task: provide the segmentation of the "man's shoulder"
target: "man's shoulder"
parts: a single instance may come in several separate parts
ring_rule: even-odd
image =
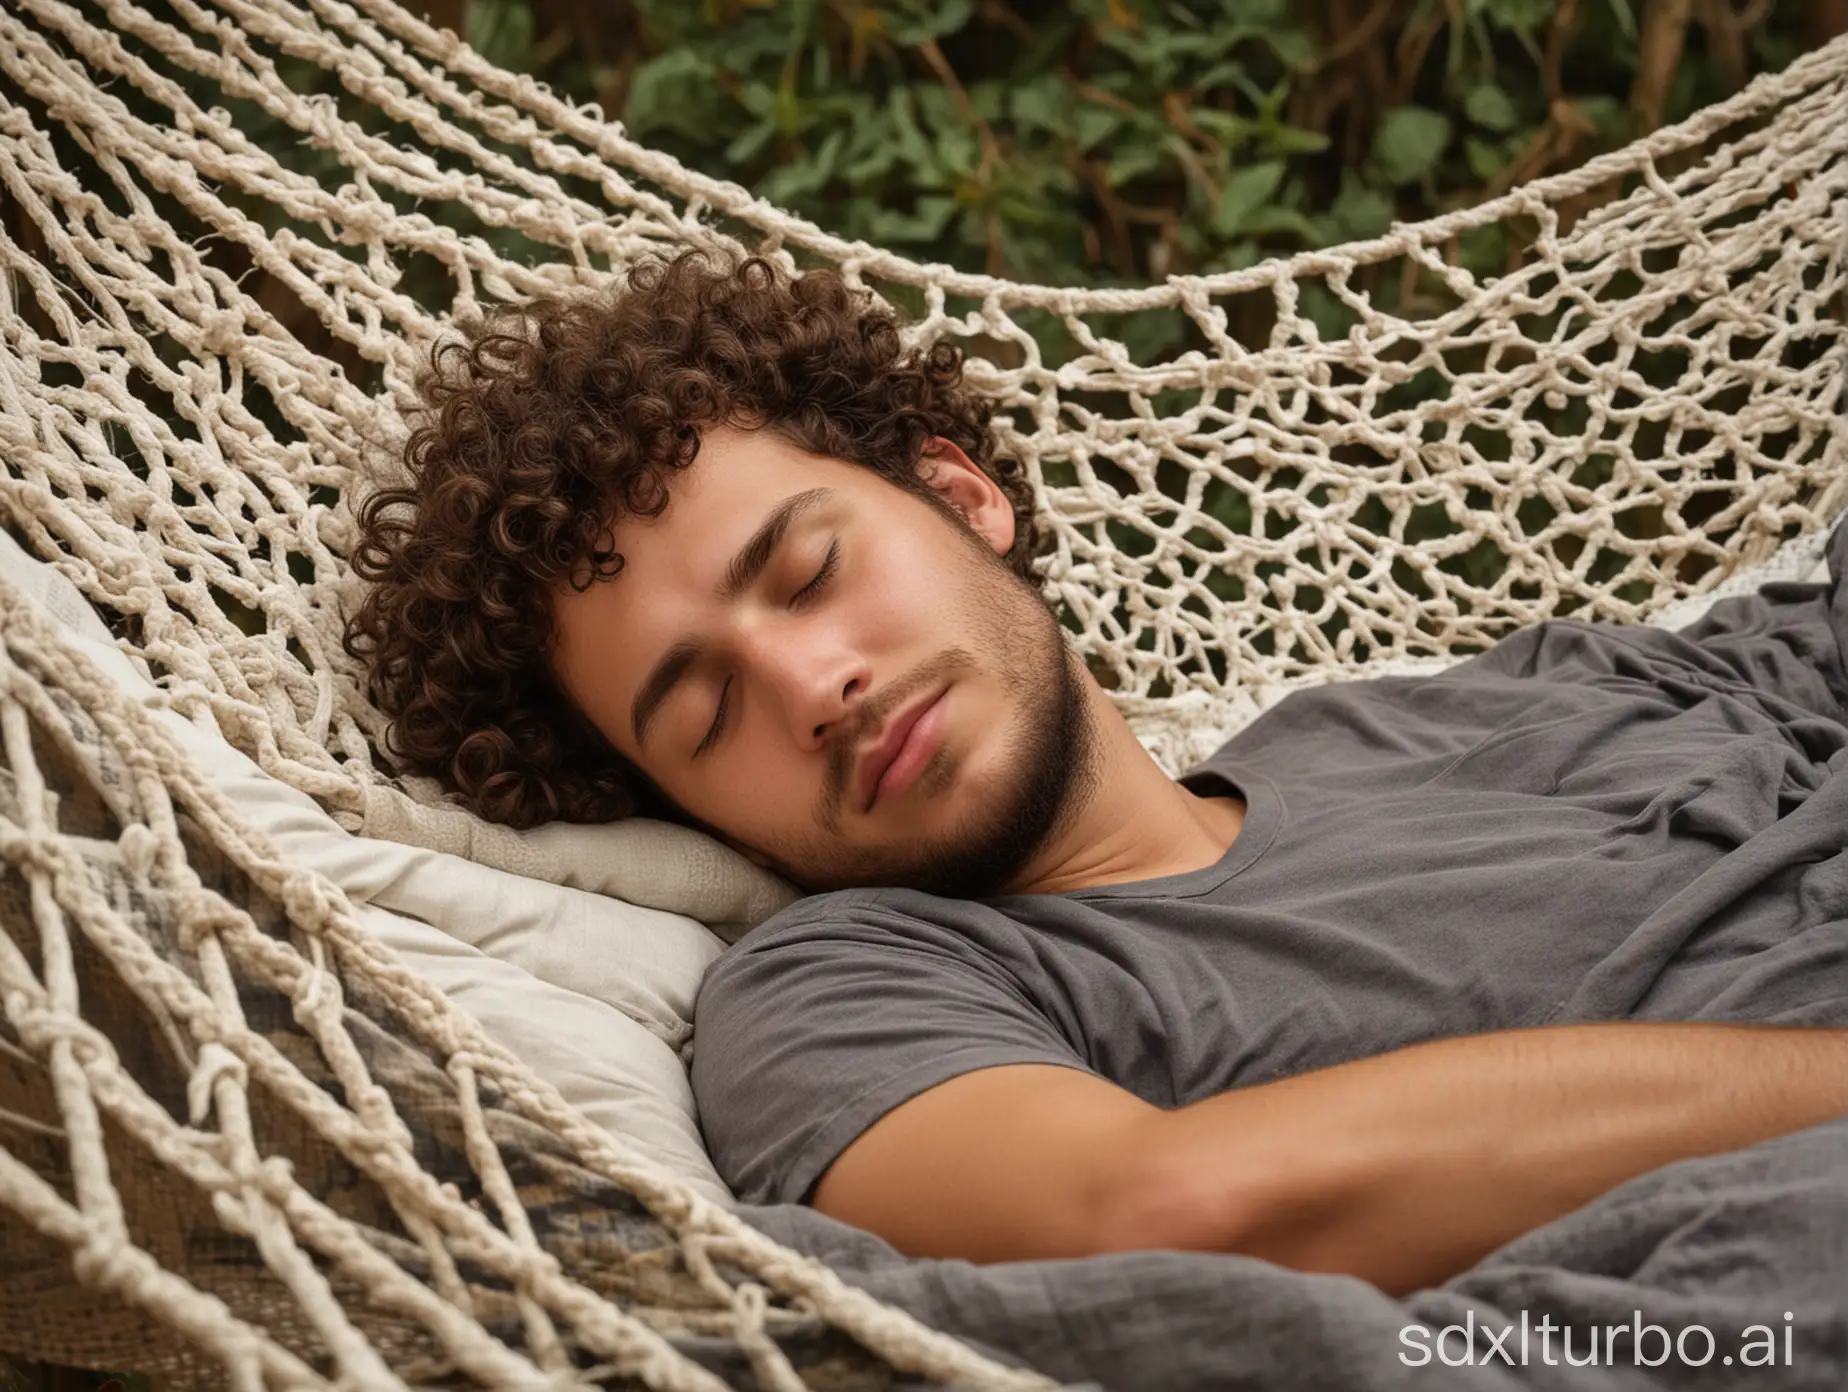
[[[738,940],[732,950],[760,950],[830,937],[872,938],[882,933],[903,937],[912,932],[964,931],[978,924],[1017,921],[1003,906],[984,901],[950,898],[902,887],[862,887],[809,894],[786,906]]]
[[[981,901],[950,899],[904,888],[862,888],[813,894],[787,906],[732,944],[710,966],[702,979],[696,1008],[701,1020],[723,1019],[726,1034],[748,1035],[766,1021],[812,1010],[819,999],[858,1001],[929,989],[930,982],[966,981],[970,976],[1011,979],[1011,968],[1033,957],[1025,926]]]
[[[701,987],[702,999],[795,988],[797,977],[813,983],[847,977],[862,979],[896,973],[992,971],[1033,958],[1031,923],[1028,916],[1008,912],[1009,903],[948,898],[913,889],[881,887],[830,891],[807,896],[780,910],[727,948],[708,968]]]

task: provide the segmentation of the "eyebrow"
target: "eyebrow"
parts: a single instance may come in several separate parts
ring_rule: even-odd
[[[716,594],[725,604],[735,601],[759,578],[792,525],[804,515],[831,499],[833,490],[819,486],[793,495],[778,504],[729,562]],[[631,725],[638,747],[644,744],[648,726],[664,702],[706,650],[704,644],[694,639],[683,639],[670,647],[640,685],[631,707]]]

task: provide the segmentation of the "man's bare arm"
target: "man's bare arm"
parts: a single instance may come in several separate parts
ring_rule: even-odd
[[[895,1109],[856,1140],[825,1174],[812,1199],[821,1211],[876,1232],[908,1253],[992,1261],[1148,1248],[1239,1251],[1305,1270],[1350,1273],[1397,1292],[1451,1277],[1505,1241],[1565,1213],[1630,1178],[1678,1159],[1720,1152],[1825,1121],[1848,1112],[1848,1031],[1689,1024],[1619,1023],[1519,1030],[1437,1041],[1162,1111],[1085,1072],[1049,1066],[1001,1066],[955,1078]]]

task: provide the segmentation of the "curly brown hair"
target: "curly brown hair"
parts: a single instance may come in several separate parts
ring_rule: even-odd
[[[691,252],[638,264],[614,292],[544,299],[498,309],[434,349],[417,383],[419,412],[404,453],[410,481],[375,491],[361,503],[353,569],[372,585],[345,628],[345,650],[367,666],[369,697],[390,720],[387,747],[407,770],[439,779],[482,817],[521,828],[552,819],[599,822],[637,813],[678,815],[562,692],[547,660],[553,633],[551,597],[560,585],[613,576],[623,563],[611,546],[610,527],[623,515],[658,516],[667,505],[669,478],[695,461],[702,429],[723,424],[773,430],[801,449],[868,467],[901,488],[934,499],[917,470],[931,436],[955,442],[1012,500],[1017,537],[1006,561],[1025,578],[1038,545],[1029,483],[1018,461],[994,456],[987,404],[962,384],[961,353],[948,343],[907,351],[894,313],[829,270],[791,277],[759,257],[734,263]]]

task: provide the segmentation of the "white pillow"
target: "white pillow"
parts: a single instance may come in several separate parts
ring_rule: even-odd
[[[628,904],[616,899],[500,871],[437,851],[346,833],[311,797],[268,775],[217,735],[171,712],[164,712],[195,764],[294,862],[313,868],[338,884],[349,898],[421,920],[492,956],[514,964],[543,981],[600,1000],[641,1025],[675,1051],[691,1034],[692,1002],[703,973],[725,944],[692,918]]]
[[[360,834],[426,848],[514,874],[580,889],[695,919],[730,943],[799,896],[795,888],[714,838],[688,827],[639,817],[596,825],[553,822],[520,831],[488,822],[455,805],[413,800],[393,786],[377,782],[368,787]]]
[[[693,919],[493,869],[433,850],[349,834],[307,795],[270,776],[224,740],[207,716],[196,723],[171,709],[156,712],[196,765],[285,858],[326,875],[354,901],[365,924],[411,968],[435,984],[576,1107],[653,1161],[720,1203],[731,1197],[702,1146],[689,1082],[676,1051],[688,1039],[693,997],[705,969],[724,947],[717,937]],[[103,623],[71,583],[0,530],[0,575],[56,617],[91,658],[137,700],[158,694],[115,645]]]

